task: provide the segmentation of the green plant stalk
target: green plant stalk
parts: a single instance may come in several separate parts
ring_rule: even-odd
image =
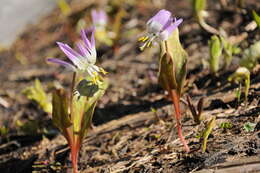
[[[248,96],[250,85],[250,75],[247,75],[245,81],[245,92],[244,90],[245,94],[245,102],[246,104],[248,100]]]
[[[219,35],[220,35],[219,31],[211,26],[205,22],[204,17],[202,17],[201,11],[197,16],[197,18],[198,22],[201,27],[202,28],[206,31],[212,34]]]
[[[78,154],[80,147],[80,143],[78,137],[79,139],[79,134],[74,132],[74,126],[73,126],[72,133],[71,142],[69,142],[71,150],[71,158],[73,170],[73,173],[77,173],[78,171]],[[75,85],[76,78],[76,74],[74,71],[73,75],[71,88],[70,95],[70,115],[74,115],[73,103],[73,99],[76,99],[73,96]],[[73,119],[76,117],[70,117]],[[73,125],[74,125],[75,122],[73,122]]]
[[[173,90],[169,91],[169,93],[171,97],[173,103],[173,107],[175,111],[176,124],[177,126],[178,135],[180,139],[182,144],[183,144],[186,151],[186,152],[190,152],[190,150],[185,139],[182,134],[181,120],[180,105],[180,97],[177,93],[176,90]]]
[[[216,124],[215,119],[216,121],[216,117],[213,117],[207,125],[206,129],[203,134],[203,139],[202,152],[205,152],[207,147],[208,136],[209,136]]]
[[[209,61],[210,69],[211,72],[214,76],[219,71],[219,67],[220,57],[222,53],[222,48],[220,40],[218,36],[214,35],[210,38],[212,39],[209,41],[210,57]]]
[[[238,105],[240,102],[241,95],[241,91],[242,85],[241,87],[241,82],[239,82],[239,88],[237,90],[236,97],[237,95]]]

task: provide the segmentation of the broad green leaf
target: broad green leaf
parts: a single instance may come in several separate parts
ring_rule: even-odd
[[[217,73],[219,69],[220,57],[222,53],[222,48],[220,40],[218,36],[214,35],[215,36],[212,36],[210,41],[209,41],[210,57],[209,61],[210,67],[211,72],[214,74],[216,74]]]
[[[39,104],[40,107],[46,112],[51,113],[52,111],[52,106],[50,102],[49,101],[48,97],[43,88],[40,81],[37,79],[36,78],[34,85],[35,86],[28,87],[21,92],[26,95],[27,98],[34,101]]]
[[[159,80],[158,80],[161,86],[167,91],[171,90],[172,89],[177,89],[177,84],[175,74],[175,70],[172,58],[171,57],[168,53],[166,53],[160,58],[159,75]]]
[[[207,145],[207,141],[209,136],[216,124],[215,119],[216,121],[216,117],[213,117],[209,122],[207,125],[207,126],[204,132],[203,133],[203,140],[202,151],[205,152],[206,150]]]
[[[93,97],[95,93],[99,90],[99,86],[91,81],[89,80],[84,79],[80,81],[76,88],[80,95],[81,96]]]
[[[177,90],[179,95],[181,95],[181,94],[186,77],[186,67],[188,55],[181,45],[179,38],[179,32],[177,28],[172,34],[166,41],[161,43],[160,49],[160,53],[159,72],[159,81],[162,86],[166,89],[175,89]]]
[[[60,130],[66,138],[66,132],[65,132],[67,128],[68,128],[72,125],[68,111],[69,107],[68,106],[68,98],[64,90],[62,89],[58,89],[60,90],[55,90],[53,93],[53,97],[52,102],[53,106],[52,121],[55,126],[60,129]]]
[[[108,85],[107,81],[103,81],[98,83],[98,89],[93,95],[88,97],[84,96],[78,97],[74,96],[73,99],[73,105],[71,117],[72,117],[73,125],[73,131],[76,136],[78,134],[80,139],[82,139],[83,138],[86,131],[90,126],[92,119],[92,118],[96,104],[96,103],[103,95]],[[97,87],[93,85],[92,87]],[[88,88],[88,90],[92,90],[90,89]],[[88,83],[87,81],[86,85]]]
[[[253,10],[252,12],[253,18],[257,25],[260,30],[260,16]]]

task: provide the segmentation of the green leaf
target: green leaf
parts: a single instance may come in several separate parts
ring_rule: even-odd
[[[70,127],[72,125],[68,111],[69,107],[68,106],[68,98],[64,90],[62,89],[58,89],[60,90],[55,90],[53,93],[53,97],[52,102],[53,106],[52,121],[55,126],[60,129],[60,130],[66,138],[67,136],[66,129]]]
[[[253,18],[257,25],[260,30],[260,16],[253,10],[252,12]]]
[[[233,54],[236,54],[240,53],[240,49],[235,45],[234,45],[227,41],[224,37],[220,37],[222,45],[223,45],[224,63],[224,67],[227,68],[231,63],[233,58]]]
[[[34,85],[35,86],[28,87],[21,92],[29,99],[34,101],[39,104],[39,105],[45,112],[50,113],[52,112],[52,106],[50,102],[49,101],[48,97],[43,88],[40,81],[37,79],[36,78]]]
[[[216,121],[216,117],[213,117],[209,122],[207,125],[207,126],[204,132],[203,133],[203,140],[202,151],[205,152],[206,150],[207,145],[207,141],[209,136],[216,124],[215,119]]]
[[[76,88],[80,95],[81,96],[93,97],[95,93],[99,90],[99,86],[96,84],[92,82],[94,81],[84,79],[80,81]]]
[[[225,129],[229,129],[233,127],[232,123],[228,122],[223,122],[220,124],[220,128]]]
[[[159,82],[163,87],[163,88],[167,90],[172,89],[176,89],[179,95],[181,95],[184,84],[186,78],[186,74],[187,72],[186,67],[188,55],[181,45],[179,38],[179,33],[178,29],[176,29],[167,40],[161,43],[160,48],[161,53],[160,51],[159,71]]]
[[[211,72],[214,74],[216,74],[217,73],[219,69],[220,57],[222,53],[222,48],[220,40],[218,36],[214,35],[210,38],[212,39],[209,41],[210,57],[209,61],[210,67]]]
[[[245,123],[243,127],[246,132],[253,132],[255,128],[256,124],[254,123],[246,122],[248,123]]]
[[[106,90],[108,86],[108,81],[98,82],[98,90],[92,95],[88,97],[83,96],[79,98],[75,96],[74,98],[73,96],[73,108],[71,118],[72,116],[73,126],[73,133],[77,135],[78,134],[80,139],[83,139],[85,134],[86,134],[88,128],[90,127],[94,111],[97,101],[102,97]],[[91,90],[89,87],[97,87],[94,85],[88,85],[86,89]],[[87,81],[86,84],[88,83]]]
[[[249,47],[248,49],[244,50],[242,60],[241,58],[240,65],[249,69],[250,70],[251,70],[257,65],[259,60],[260,60],[260,41],[258,41],[256,42]]]

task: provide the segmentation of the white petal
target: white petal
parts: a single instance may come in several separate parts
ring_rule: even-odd
[[[147,23],[147,27],[148,33],[152,33],[157,34],[160,32],[163,27],[163,25],[162,25],[158,22],[154,21],[150,21],[152,22]]]

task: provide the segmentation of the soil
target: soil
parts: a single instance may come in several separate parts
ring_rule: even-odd
[[[52,57],[60,58],[65,56],[58,48],[55,42],[60,41],[71,45],[80,38],[76,32],[76,23],[81,17],[89,21],[89,13],[92,7],[104,7],[109,11],[110,21],[112,24],[116,13],[122,7],[126,12],[122,20],[121,37],[114,47],[98,46],[98,64],[108,71],[109,87],[96,108],[93,121],[94,126],[89,132],[82,145],[79,160],[80,171],[85,173],[96,172],[104,173],[111,172],[177,172],[199,172],[214,170],[235,172],[243,167],[244,172],[257,171],[260,166],[260,72],[260,65],[256,66],[251,74],[251,82],[247,104],[237,102],[235,91],[238,86],[228,82],[227,77],[237,69],[239,60],[243,54],[236,55],[230,67],[220,71],[218,75],[213,77],[207,68],[202,65],[202,60],[209,58],[207,42],[210,38],[210,34],[201,29],[193,17],[190,3],[186,1],[167,2],[161,1],[126,1],[118,6],[109,1],[94,1],[72,0],[71,5],[72,13],[66,17],[62,16],[59,9],[55,9],[51,14],[40,21],[37,25],[28,26],[27,30],[17,39],[10,49],[1,51],[0,56],[0,97],[6,101],[8,105],[0,104],[0,125],[8,127],[8,133],[0,138],[0,173],[54,172],[64,172],[71,171],[70,153],[65,140],[51,122],[51,115],[42,111],[36,103],[27,99],[22,93],[23,89],[32,85],[37,78],[41,81],[46,91],[50,94],[53,83],[60,83],[63,87],[68,88],[73,74],[60,67],[47,64],[45,58]],[[183,24],[179,27],[181,41],[189,56],[187,84],[181,107],[182,111],[182,117],[183,133],[191,149],[191,153],[185,153],[176,133],[174,114],[171,102],[167,99],[163,90],[158,84],[156,76],[158,71],[158,46],[155,45],[141,53],[137,39],[144,34],[146,21],[158,10],[165,7],[184,19]],[[256,0],[246,1],[245,8],[238,8],[235,3],[228,1],[228,6],[223,7],[217,2],[208,2],[210,17],[206,20],[210,25],[224,29],[227,33],[239,42],[241,49],[245,49],[252,43],[260,39],[260,30],[246,31],[245,27],[252,21],[251,14],[252,8],[260,14],[260,3]],[[195,123],[185,101],[188,94],[196,106],[200,98],[204,98],[203,121],[199,124]],[[198,137],[207,123],[214,115],[216,119],[216,125],[209,137],[206,152],[202,152],[202,141]],[[21,122],[33,122],[28,131],[21,129],[17,123],[17,119]],[[249,122],[255,123],[256,127],[250,132],[244,131],[244,124]],[[229,123],[233,126],[227,130],[220,127],[221,123]],[[156,108],[156,112],[150,110]]]

